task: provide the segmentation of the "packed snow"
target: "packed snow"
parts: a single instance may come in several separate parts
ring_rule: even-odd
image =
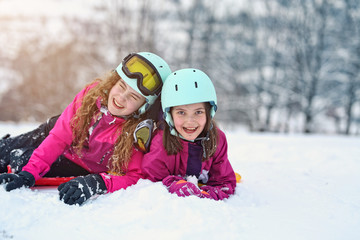
[[[224,201],[216,201],[194,197],[180,198],[169,193],[161,183],[153,183],[147,180],[141,180],[135,185],[111,194],[102,195],[80,207],[67,205],[59,201],[56,188],[29,189],[22,188],[8,193],[0,185],[0,239],[28,240],[57,239],[180,239],[287,239],[327,239],[360,239],[360,183],[358,179],[360,171],[360,138],[340,136],[256,134],[246,132],[239,128],[225,129],[229,145],[228,152],[229,158],[235,171],[241,174],[242,180],[237,186],[235,195]],[[33,128],[36,124],[24,124],[0,123],[0,136],[10,133],[15,135]]]

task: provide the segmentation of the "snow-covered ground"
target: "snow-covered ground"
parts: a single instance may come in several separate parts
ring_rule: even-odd
[[[23,189],[7,192],[0,186],[0,239],[32,240],[55,239],[167,239],[274,239],[278,240],[285,239],[327,239],[360,239],[360,158],[360,138],[337,136],[320,136],[252,134],[239,130],[225,130],[229,144],[229,157],[234,169],[242,175],[243,179],[236,189],[236,194],[227,200],[218,202],[194,197],[182,198],[169,194],[161,183],[154,183],[144,180],[126,190],[121,190],[112,194],[103,195],[81,207],[77,206],[69,206],[59,201],[56,190],[37,190]],[[33,128],[35,124],[22,124],[0,123],[0,136],[8,133],[17,134]]]

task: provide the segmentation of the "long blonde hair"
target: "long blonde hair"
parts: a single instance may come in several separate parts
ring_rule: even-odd
[[[98,84],[87,92],[82,100],[81,105],[72,119],[71,124],[74,139],[72,145],[80,156],[85,143],[87,140],[89,135],[88,131],[91,126],[92,121],[97,119],[100,113],[101,114],[97,105],[97,101],[100,97],[101,104],[107,106],[108,104],[108,99],[111,88],[120,80],[120,77],[116,71],[111,71],[102,78],[98,78],[86,86],[89,86],[97,83]],[[140,118],[131,117],[124,123],[120,134],[115,143],[113,153],[110,159],[111,164],[109,166],[111,172],[121,175],[125,173],[133,151],[133,141],[134,143],[133,133],[138,123],[147,118],[147,114],[143,114]]]

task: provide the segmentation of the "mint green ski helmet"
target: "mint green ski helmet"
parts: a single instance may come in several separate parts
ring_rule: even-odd
[[[175,106],[191,104],[204,102],[208,102],[212,105],[210,114],[212,119],[213,118],[217,109],[217,98],[215,88],[211,80],[205,73],[200,70],[192,68],[187,69],[182,69],[174,72],[167,77],[163,86],[161,94],[162,108],[164,115],[164,120],[167,122],[173,132],[174,126],[173,120],[170,113],[170,108]]]
[[[162,85],[166,78],[170,75],[171,71],[169,66],[164,59],[153,53],[147,52],[140,52],[138,53],[132,53],[125,57],[123,61],[119,65],[116,69],[116,71],[123,80],[131,87],[140,94],[146,98],[145,104],[139,108],[138,113],[140,115],[146,112],[148,109],[155,101],[160,94]],[[155,84],[151,83],[150,82],[151,88],[154,87],[154,89],[147,89],[146,85],[149,85],[148,79],[154,80]],[[134,66],[130,64],[135,63]]]

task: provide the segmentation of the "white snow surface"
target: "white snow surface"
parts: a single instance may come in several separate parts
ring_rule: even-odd
[[[228,154],[234,170],[242,175],[242,181],[236,186],[236,194],[224,201],[216,201],[194,197],[180,198],[169,193],[161,183],[153,183],[147,180],[141,180],[135,185],[111,194],[102,195],[82,206],[69,206],[58,200],[57,190],[53,188],[37,189],[19,189],[8,193],[0,185],[0,239],[29,240],[56,239],[167,239],[274,239],[278,240],[285,239],[327,239],[360,239],[360,158],[360,138],[356,137],[313,135],[293,135],[253,134],[234,129],[225,130],[229,145]],[[36,124],[24,124],[0,123],[0,136],[9,133],[15,135],[33,128]]]

